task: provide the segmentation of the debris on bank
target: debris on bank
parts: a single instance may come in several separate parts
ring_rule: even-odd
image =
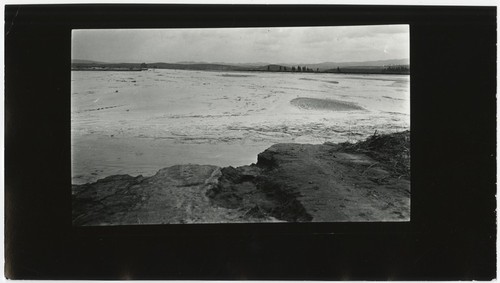
[[[375,132],[375,133],[366,140],[358,142],[353,144],[349,143],[341,143],[341,150],[349,152],[362,153],[367,155],[386,164],[394,174],[410,179],[410,130],[396,133],[380,135]]]

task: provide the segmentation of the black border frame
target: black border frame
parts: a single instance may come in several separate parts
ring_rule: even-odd
[[[396,280],[489,280],[496,277],[496,228],[495,224],[496,160],[496,7],[307,5],[168,5],[102,4],[98,5],[6,5],[5,12],[5,230],[6,277],[13,279],[223,279]],[[375,24],[409,24],[411,47],[412,208],[410,223],[340,223],[157,225],[109,227],[71,227],[70,96],[71,29],[96,28],[159,28],[368,25]]]

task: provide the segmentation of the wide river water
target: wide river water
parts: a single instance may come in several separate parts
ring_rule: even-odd
[[[312,143],[356,141],[364,139],[375,132],[388,133],[410,129],[410,77],[405,75],[358,75],[311,73],[231,72],[167,70],[148,70],[144,71],[72,71],[71,112],[72,182],[77,185],[115,174],[151,175],[161,168],[178,164],[209,164],[221,166],[240,166],[256,162],[258,154],[274,143]]]

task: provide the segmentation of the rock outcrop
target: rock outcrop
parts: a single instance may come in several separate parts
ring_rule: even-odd
[[[209,198],[206,196],[206,192],[214,186],[220,176],[220,168],[216,166],[204,165],[177,165],[159,170],[154,176],[149,177],[121,175],[111,176],[90,184],[80,185],[73,185],[73,225],[127,225],[150,224],[224,222],[243,222],[240,211],[211,205]]]
[[[258,163],[246,166],[220,168],[208,165],[178,165],[162,169],[152,177],[133,177],[126,175],[111,176],[90,184],[73,186],[73,225],[164,224],[168,223],[267,222],[281,221],[300,222],[377,221],[408,221],[410,217],[409,131],[388,135],[374,135],[365,141],[354,144],[336,144],[326,143],[322,145],[300,144],[276,144],[258,155]]]

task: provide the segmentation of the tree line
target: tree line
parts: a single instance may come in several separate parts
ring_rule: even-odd
[[[267,71],[283,71],[288,72],[286,71],[297,72],[319,72],[319,68],[315,69],[317,70],[315,71],[312,69],[305,66],[296,66],[298,67],[293,66],[290,68],[291,67],[281,66],[277,66],[280,68],[273,70],[271,70],[271,65],[268,65],[267,67]]]
[[[401,72],[409,72],[410,70],[410,66],[408,65],[390,65],[386,67],[386,70],[390,71]]]

